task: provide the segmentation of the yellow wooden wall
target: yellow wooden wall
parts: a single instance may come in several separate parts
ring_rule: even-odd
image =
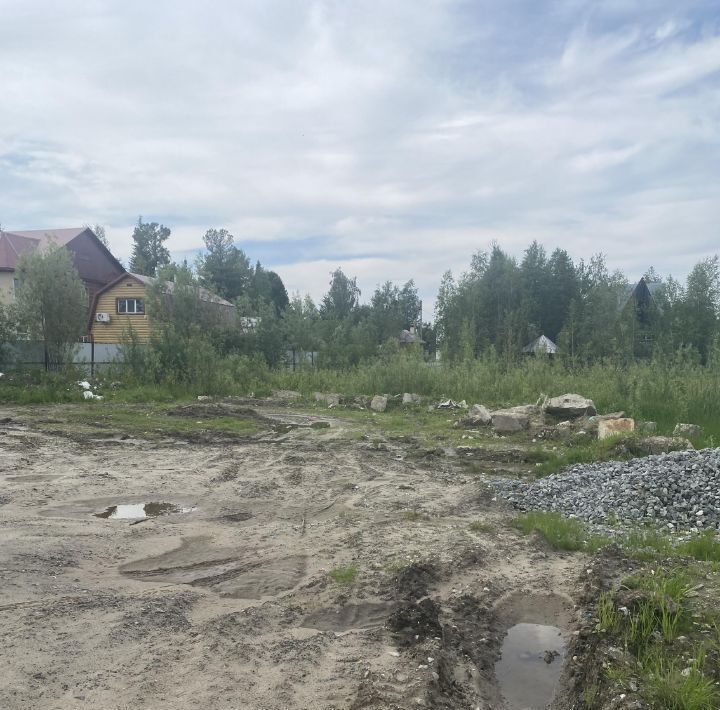
[[[145,307],[147,311],[146,286],[129,277],[123,279],[99,296],[92,317],[91,335],[96,343],[120,343],[128,330],[132,328],[141,342],[147,342],[150,334],[150,320],[147,315],[117,314],[116,299],[120,297],[139,298],[145,299]],[[104,312],[110,315],[110,323],[101,323],[94,320],[97,312]]]

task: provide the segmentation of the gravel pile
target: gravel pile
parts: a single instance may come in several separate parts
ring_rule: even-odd
[[[673,452],[625,461],[576,465],[562,472],[531,483],[496,479],[490,482],[501,496],[523,510],[552,510],[593,523],[605,524],[614,519],[626,524],[635,524],[641,521],[651,521],[678,529],[720,529],[720,449],[704,449]]]

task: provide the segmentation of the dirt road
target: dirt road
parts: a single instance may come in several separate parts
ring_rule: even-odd
[[[119,429],[96,436],[81,432],[60,411],[15,409],[0,413],[11,418],[0,430],[0,614],[3,671],[0,678],[0,708],[23,708],[189,708],[504,708],[494,669],[507,628],[523,621],[556,626],[571,634],[579,612],[574,608],[586,562],[582,556],[551,552],[538,538],[523,538],[505,526],[511,514],[491,498],[480,477],[449,457],[417,458],[412,442],[370,441],[348,422],[326,418],[329,428],[303,427],[304,414],[288,432],[263,425],[259,433],[240,439],[225,436],[199,441],[180,436],[149,440]],[[157,516],[140,518],[147,503],[169,504],[144,510]]]

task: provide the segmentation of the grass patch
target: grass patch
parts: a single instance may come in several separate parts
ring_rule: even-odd
[[[420,511],[412,509],[414,510],[407,510],[402,512],[402,519],[409,522],[417,522],[429,519],[428,516]]]
[[[359,568],[355,565],[351,565],[346,567],[341,567],[335,568],[329,571],[328,575],[336,584],[345,585],[352,585],[355,581],[359,572]]]
[[[555,549],[573,551],[595,552],[608,543],[609,539],[603,536],[590,534],[584,524],[576,519],[566,518],[556,512],[532,511],[517,517],[512,524],[524,534],[528,535],[536,530],[541,533],[550,545]]]
[[[690,556],[700,561],[705,561],[720,562],[720,541],[717,537],[715,531],[708,530],[703,533],[684,542],[677,546],[677,551],[681,554]]]
[[[261,430],[261,425],[255,418],[226,416],[200,418],[189,416],[178,416],[167,414],[168,406],[149,407],[96,402],[85,406],[69,407],[62,412],[65,422],[72,423],[74,432],[82,431],[89,435],[110,430],[116,433],[136,434],[148,438],[157,438],[167,435],[188,435],[209,432],[214,432],[244,436],[255,434]]]
[[[469,528],[471,532],[479,533],[492,534],[496,532],[495,526],[489,523],[482,521],[474,521],[469,524]]]
[[[601,594],[596,605],[597,631],[609,634],[613,645],[623,646],[625,653],[616,666],[610,666],[605,675],[608,680],[624,684],[630,676],[639,679],[639,692],[649,707],[673,710],[711,710],[719,707],[717,653],[720,648],[720,635],[715,625],[715,639],[697,633],[699,629],[713,625],[699,623],[697,619],[703,619],[703,608],[697,604],[699,587],[694,584],[698,575],[704,576],[705,572],[676,566],[668,568],[645,569],[626,579],[617,595]],[[707,599],[715,614],[714,590]],[[677,643],[679,636],[684,636],[684,643]]]

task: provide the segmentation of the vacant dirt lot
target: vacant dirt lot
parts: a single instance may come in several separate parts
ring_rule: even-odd
[[[412,438],[364,437],[362,425],[326,416],[327,428],[311,427],[308,415],[265,406],[252,434],[212,433],[213,409],[191,408],[182,413],[204,433],[145,434],[136,427],[74,419],[77,407],[4,409],[0,429],[0,615],[3,671],[0,678],[0,708],[275,708],[503,708],[494,670],[505,631],[522,621],[556,625],[571,634],[580,612],[576,607],[587,572],[587,557],[551,552],[538,538],[523,538],[505,526],[512,513],[494,502],[482,483],[482,472],[449,455],[420,455]],[[99,517],[128,510],[112,507],[154,502],[176,506],[148,519]],[[493,470],[498,464],[492,458],[481,465]],[[143,410],[125,409],[140,418]]]

